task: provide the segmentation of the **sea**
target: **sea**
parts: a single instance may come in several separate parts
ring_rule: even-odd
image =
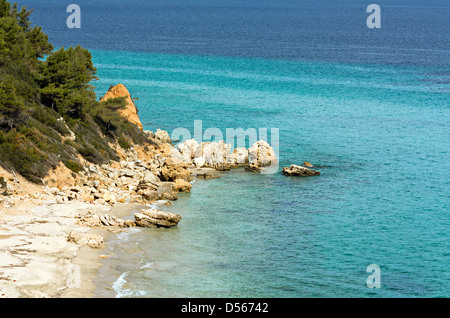
[[[272,174],[249,173],[242,168],[223,173],[219,179],[194,180],[191,193],[181,194],[172,206],[161,205],[160,210],[181,214],[179,226],[167,229],[135,229],[112,236],[104,253],[109,254],[95,279],[95,297],[166,297],[363,298],[450,297],[450,291],[450,94],[450,2],[433,0],[379,0],[381,28],[369,28],[367,7],[372,1],[350,0],[335,1],[239,0],[19,0],[19,4],[33,8],[32,22],[42,27],[55,47],[83,46],[91,51],[99,80],[93,83],[100,98],[112,84],[124,83],[134,98],[145,130],[165,129],[170,135],[179,128],[187,129],[194,136],[195,123],[201,122],[201,131],[237,129],[274,132],[260,138],[278,138],[279,170]],[[286,177],[281,172],[282,167],[309,161],[322,175],[313,177]],[[81,8],[81,28],[68,29],[66,21],[70,14],[65,10],[73,2]],[[199,142],[208,140],[208,134],[202,134]]]

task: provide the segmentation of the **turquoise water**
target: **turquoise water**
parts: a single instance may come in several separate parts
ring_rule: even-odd
[[[178,127],[185,127],[193,133],[194,120],[202,120],[203,129],[217,127],[225,133],[226,128],[279,128],[281,166],[311,161],[322,174],[311,178],[289,178],[281,174],[263,175],[237,170],[224,174],[220,179],[195,181],[192,193],[182,195],[174,205],[161,208],[183,215],[177,228],[136,230],[110,241],[108,249],[115,253],[107,260],[98,277],[97,296],[148,297],[448,297],[450,288],[450,255],[449,170],[450,69],[313,62],[280,61],[264,59],[158,54],[93,50],[93,56],[100,81],[95,83],[99,96],[103,95],[111,84],[124,83],[137,101],[140,117],[145,129],[154,131],[158,128],[171,132]],[[381,267],[381,289],[368,289],[366,267],[375,263]]]

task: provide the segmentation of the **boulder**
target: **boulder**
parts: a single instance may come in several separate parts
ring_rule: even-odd
[[[69,242],[73,242],[79,245],[86,245],[92,248],[98,248],[102,247],[103,241],[104,243],[103,237],[97,234],[85,233],[80,233],[75,231],[71,231],[69,234],[68,239]]]
[[[160,179],[150,172],[146,172],[144,175],[143,179],[140,180],[136,188],[135,192],[139,195],[143,196],[144,198],[148,200],[152,200],[157,198],[158,194],[157,192],[159,187]]]
[[[192,187],[192,184],[182,179],[176,179],[173,185],[173,190],[179,192],[190,192]]]
[[[320,172],[301,166],[296,165],[292,165],[289,167],[284,167],[282,171],[283,174],[289,176],[309,176],[320,175]]]
[[[194,164],[198,169],[203,167],[216,169],[221,171],[226,170],[230,170],[230,168],[238,166],[240,164],[248,163],[248,150],[245,148],[238,148],[231,152],[231,144],[227,144],[222,139],[218,142],[202,142],[199,145],[195,139],[191,139],[177,145],[177,149],[173,149],[171,157],[176,162],[180,161],[189,165]]]
[[[197,150],[199,146],[198,142],[194,139],[189,139],[184,142],[177,145],[177,148],[181,155],[183,161],[188,164],[191,164],[193,159],[196,157],[200,157],[199,156],[195,156]]]
[[[160,172],[160,176],[159,176],[162,181],[166,181],[173,182],[177,179],[182,179],[187,181],[191,181],[192,179],[191,173],[188,169],[188,165],[186,164],[181,164],[183,163],[176,164],[171,158],[167,158]]]
[[[175,192],[162,192],[158,194],[157,200],[165,200],[174,201],[178,200],[178,198]]]
[[[249,158],[248,151],[246,148],[242,147],[243,148],[238,148],[234,149],[233,153],[235,157],[235,163],[239,165],[240,164],[245,164],[249,162]]]
[[[198,158],[194,158],[193,162],[194,164],[197,168],[201,168],[205,166],[206,162],[204,158],[202,157],[196,157]]]
[[[102,216],[100,216],[100,219],[103,225],[107,226],[116,227],[134,227],[135,225],[134,221],[130,220],[124,220],[111,215],[106,214]]]
[[[178,224],[181,219],[181,215],[167,212],[160,211],[156,209],[151,209],[147,210],[143,210],[139,213],[135,213],[135,221],[136,225],[143,227],[153,228],[162,227],[166,227],[164,228],[175,226]]]
[[[158,129],[157,130],[155,134],[154,133],[155,138],[159,140],[160,142],[165,143],[171,143],[171,139],[167,131],[162,130]]]
[[[124,176],[125,177],[133,178],[135,175],[135,171],[131,169],[124,169],[119,171],[119,176],[122,177]]]
[[[248,153],[249,163],[262,167],[273,164],[277,164],[277,158],[273,149],[266,141],[260,140],[255,143],[249,148]]]
[[[221,166],[227,162],[227,159],[230,155],[231,144],[226,144],[222,139],[218,142],[202,142],[198,148],[202,150],[196,152],[196,155],[204,158],[205,162],[204,167],[214,168],[217,166]]]

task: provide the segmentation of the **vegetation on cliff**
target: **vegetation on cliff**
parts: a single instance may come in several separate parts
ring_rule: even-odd
[[[112,160],[118,160],[118,155],[111,145],[116,143],[125,148],[133,144],[141,144],[149,141],[142,129],[131,123],[117,111],[126,106],[125,98],[116,98],[98,102],[92,82],[97,80],[96,71],[89,51],[79,46],[66,49],[63,47],[56,50],[40,27],[31,25],[30,18],[31,11],[26,8],[19,8],[5,0],[0,0],[0,163],[5,169],[17,172],[33,182],[40,183],[48,171],[62,162],[75,173],[81,168],[80,157],[97,164]]]

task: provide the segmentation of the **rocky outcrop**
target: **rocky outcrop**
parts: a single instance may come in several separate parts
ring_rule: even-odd
[[[166,158],[164,164],[159,171],[159,178],[163,181],[175,182],[178,179],[182,179],[186,181],[191,181],[192,179],[191,172],[190,172],[186,163],[176,163],[170,158]]]
[[[156,209],[150,209],[148,210],[143,210],[139,213],[135,213],[135,222],[138,226],[150,228],[165,227],[172,227],[177,225],[181,219],[181,215],[167,212],[160,211]]]
[[[135,225],[134,221],[130,220],[124,220],[112,215],[106,214],[102,215],[98,215],[93,213],[90,211],[83,215],[79,215],[81,214],[76,215],[77,222],[76,223],[77,225],[89,227],[93,228],[114,227],[121,227],[123,228],[134,227]]]
[[[69,242],[73,242],[79,245],[84,245],[88,246],[92,248],[99,248],[103,247],[104,240],[103,237],[97,234],[87,233],[80,233],[76,231],[71,231],[68,236],[68,238],[67,238]]]
[[[282,171],[283,174],[289,176],[311,176],[320,175],[320,172],[315,170],[310,169],[302,166],[294,165],[289,166],[291,167],[284,167]]]
[[[183,179],[176,179],[173,185],[173,190],[177,192],[189,192],[191,191],[192,185],[191,183]]]
[[[171,139],[167,131],[162,130],[158,129],[157,128],[156,134],[155,132],[154,137],[162,143],[166,143],[170,144],[171,143]]]
[[[277,158],[273,149],[266,141],[260,140],[255,143],[250,147],[248,151],[249,161],[250,165],[253,165],[258,167],[262,167],[277,163]]]
[[[261,171],[261,167],[277,163],[277,159],[273,148],[265,141],[261,140],[252,145],[248,150],[245,148],[236,148],[231,153],[231,144],[227,144],[223,141],[215,142],[203,142],[199,144],[194,138],[177,145],[176,149],[172,153],[172,157],[189,165],[193,165],[197,168],[212,168],[221,171],[227,171],[240,165],[250,164],[248,171]]]
[[[115,86],[111,86],[103,98],[100,99],[101,102],[114,98],[121,97],[126,97],[126,101],[127,103],[125,108],[119,110],[122,116],[128,119],[132,123],[136,125],[141,129],[143,129],[143,126],[139,118],[137,108],[129,92],[126,87],[122,84],[118,84]]]

